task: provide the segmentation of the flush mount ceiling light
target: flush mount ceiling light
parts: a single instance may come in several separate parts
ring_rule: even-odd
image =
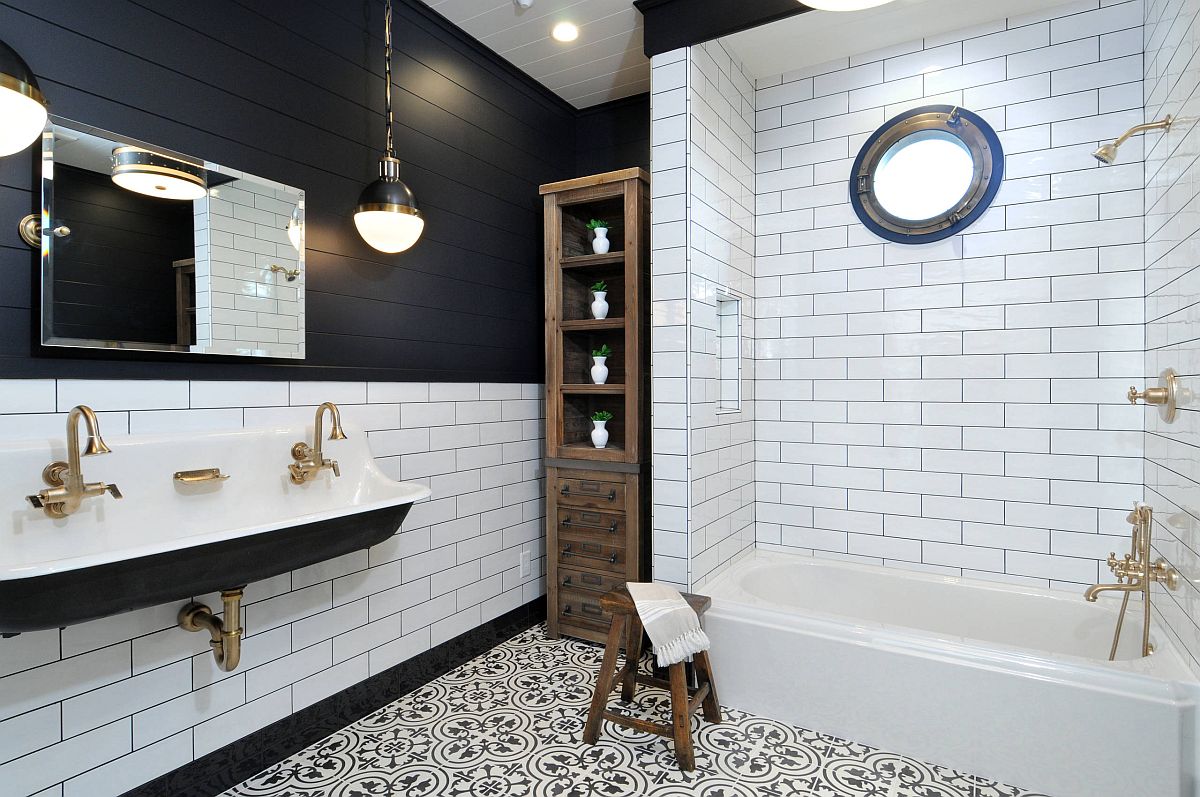
[[[576,40],[579,35],[579,28],[575,24],[568,22],[560,22],[553,27],[551,34],[554,39],[560,42],[571,42]]]
[[[11,47],[0,41],[0,156],[7,156],[22,151],[39,138],[46,125],[48,116],[45,100],[39,88],[35,77],[28,66]]]
[[[206,183],[204,171],[201,167],[135,146],[122,146],[112,150],[112,179],[115,184],[127,190],[146,195],[169,200],[192,201],[204,197],[206,193]]]
[[[393,118],[391,96],[392,10],[391,0],[387,0],[385,6],[385,93],[386,115],[386,152],[380,160],[380,178],[367,186],[360,195],[355,211],[354,220],[360,236],[373,248],[386,253],[397,253],[409,249],[419,238],[423,231],[424,221],[412,192],[399,176],[400,162],[395,156],[393,136]]]
[[[887,4],[894,0],[802,0],[804,5],[812,9],[839,12],[863,10]]]

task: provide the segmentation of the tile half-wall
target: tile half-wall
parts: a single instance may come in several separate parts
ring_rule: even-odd
[[[391,477],[429,484],[434,496],[414,507],[399,534],[378,546],[247,586],[242,664],[233,674],[216,671],[205,638],[174,628],[178,602],[66,628],[0,639],[0,795],[95,797],[120,794],[544,594],[543,403],[540,384],[440,383],[0,380],[0,440],[30,438],[63,439],[66,411],[79,402],[97,409],[105,438],[119,457],[122,434],[199,433],[205,430],[311,423],[315,405],[327,399],[338,403],[349,432],[366,432],[379,466]],[[532,561],[528,575],[522,575],[520,562],[526,552]]]

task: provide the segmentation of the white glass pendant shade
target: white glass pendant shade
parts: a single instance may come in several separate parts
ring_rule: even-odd
[[[123,189],[146,195],[169,200],[192,201],[204,197],[206,193],[206,182],[203,168],[137,147],[128,146],[115,148],[112,153],[113,163],[112,181]]]
[[[23,60],[7,45],[0,41],[0,157],[14,154],[27,148],[39,138],[46,126],[48,115],[44,99],[40,91],[35,77]]]
[[[424,221],[413,194],[406,184],[399,179],[399,160],[385,155],[380,161],[380,178],[367,186],[360,195],[355,211],[354,220],[359,233],[370,246],[384,253],[398,253],[406,250],[416,243],[423,231]]]
[[[892,2],[892,0],[802,0],[803,4],[813,9],[840,12],[862,10],[879,6]]]
[[[291,244],[298,252],[302,251],[303,243],[303,231],[304,227],[303,212],[298,204],[291,215],[291,218],[286,228],[287,235]]]
[[[372,247],[382,252],[392,254],[405,251],[417,242],[425,226],[422,216],[388,210],[360,210],[354,214],[355,224],[362,238]]]

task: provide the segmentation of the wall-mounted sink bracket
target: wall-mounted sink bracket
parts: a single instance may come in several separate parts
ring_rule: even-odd
[[[234,589],[222,590],[223,618],[216,617],[209,607],[197,602],[189,603],[181,609],[178,618],[178,625],[185,630],[191,632],[208,631],[211,638],[210,645],[218,668],[225,672],[234,671],[240,662],[240,647],[243,631],[240,620],[241,603],[244,587]]]

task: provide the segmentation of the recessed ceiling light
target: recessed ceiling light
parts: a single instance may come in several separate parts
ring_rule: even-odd
[[[832,11],[850,11],[861,10],[887,4],[893,0],[801,0],[804,4],[813,9]]]
[[[552,37],[556,40],[562,42],[571,42],[577,40],[579,33],[579,29],[575,24],[568,22],[560,22],[553,27],[552,32]]]

